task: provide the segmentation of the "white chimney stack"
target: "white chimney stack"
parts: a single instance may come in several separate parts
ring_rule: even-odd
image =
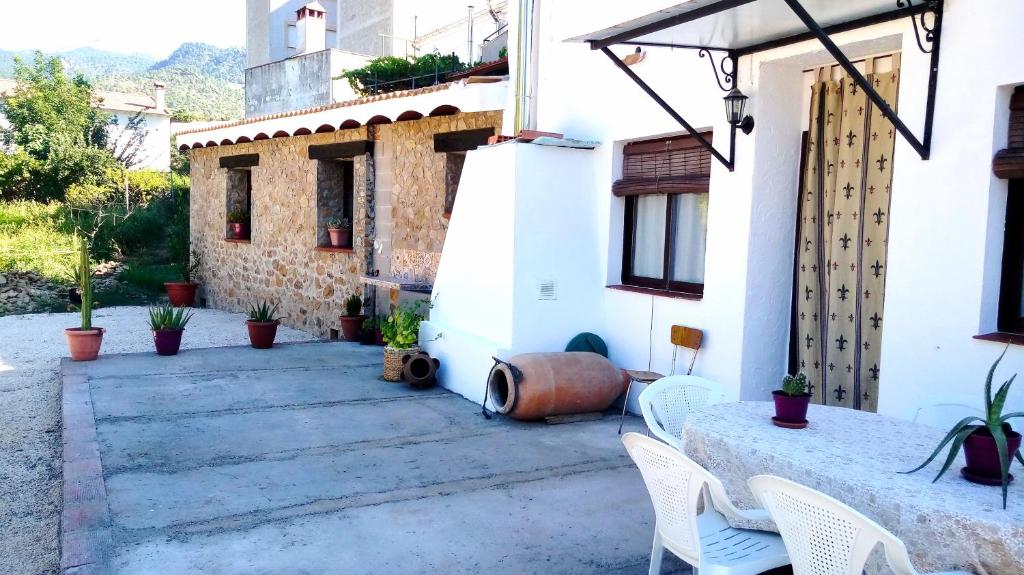
[[[154,82],[154,94],[155,106],[157,113],[163,113],[166,109],[165,86],[164,83]]]
[[[297,10],[296,27],[298,39],[297,55],[301,55],[326,50],[326,9],[318,2],[314,1]]]

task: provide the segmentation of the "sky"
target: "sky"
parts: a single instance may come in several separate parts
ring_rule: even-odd
[[[203,42],[222,47],[245,46],[245,0],[49,0],[42,2],[35,0],[0,0],[0,49],[11,50],[39,49],[45,52],[57,52],[82,47],[90,47],[122,53],[142,53],[163,59],[184,42]]]

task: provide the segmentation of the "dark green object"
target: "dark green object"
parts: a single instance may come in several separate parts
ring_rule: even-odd
[[[593,333],[585,332],[579,334],[571,339],[567,345],[565,351],[568,352],[591,352],[596,353],[604,357],[608,358],[608,348],[602,338]]]

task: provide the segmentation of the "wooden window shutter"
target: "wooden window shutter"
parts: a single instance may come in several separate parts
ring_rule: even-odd
[[[708,193],[712,154],[690,135],[656,140],[630,143],[625,146],[623,153],[623,178],[613,183],[613,194],[618,197],[653,194]],[[711,133],[705,133],[704,138],[711,142]]]

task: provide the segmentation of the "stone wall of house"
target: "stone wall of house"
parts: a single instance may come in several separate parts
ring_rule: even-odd
[[[308,146],[380,138],[385,130],[394,143],[394,155],[389,164],[394,185],[391,196],[393,256],[401,255],[398,267],[416,268],[414,275],[433,278],[448,223],[444,217],[446,154],[433,152],[433,134],[501,125],[501,112],[480,112],[410,121],[320,134],[272,139],[228,146],[195,149],[191,153],[192,184],[191,201],[191,242],[201,259],[200,279],[202,286],[201,295],[211,307],[236,311],[248,311],[249,305],[263,299],[280,304],[283,324],[325,337],[338,326],[337,318],[343,311],[343,300],[352,293],[364,294],[360,277],[366,273],[366,262],[373,249],[374,212],[368,211],[367,192],[373,195],[374,178],[367,178],[367,160],[363,155],[353,159],[353,251],[326,251],[315,247],[324,242],[318,224],[318,171],[323,171],[317,160],[308,160]],[[259,165],[252,168],[251,217],[251,238],[249,242],[225,240],[228,179],[237,176],[219,166],[220,157],[254,153],[260,156]]]

